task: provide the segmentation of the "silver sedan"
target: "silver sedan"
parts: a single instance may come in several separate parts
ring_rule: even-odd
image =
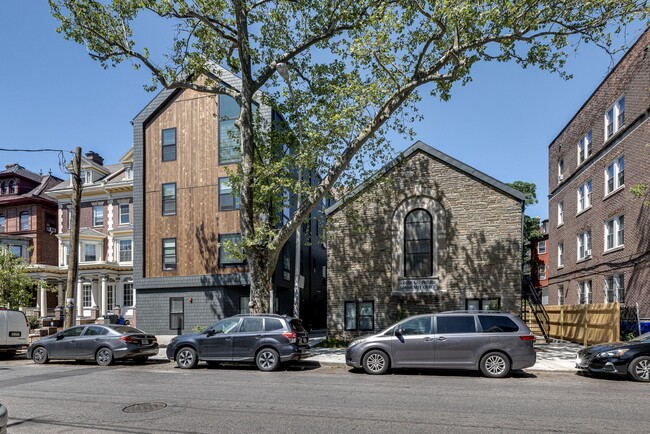
[[[145,333],[133,327],[120,325],[98,325],[97,324],[75,326],[32,343],[28,349],[27,356],[40,365],[46,363],[53,359],[94,360],[101,366],[111,365],[115,359],[132,359],[137,363],[145,363],[150,356],[158,355],[158,345],[156,336]]]

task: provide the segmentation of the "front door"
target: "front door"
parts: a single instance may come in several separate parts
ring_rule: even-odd
[[[435,368],[451,368],[466,369],[476,365],[484,343],[485,337],[482,333],[476,333],[475,315],[445,315],[436,315],[436,332],[434,338]]]
[[[233,361],[238,361],[253,360],[259,342],[263,335],[263,317],[244,317],[238,332],[233,337]]]
[[[395,367],[429,367],[433,366],[434,360],[434,353],[432,327],[432,316],[429,315],[412,318],[398,325],[395,330],[395,334],[391,340],[391,346],[392,362]]]
[[[210,328],[207,332],[199,341],[199,359],[228,361],[232,360],[233,337],[238,329],[240,318],[235,317],[222,320]]]

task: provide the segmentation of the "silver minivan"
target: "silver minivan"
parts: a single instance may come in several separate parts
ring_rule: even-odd
[[[515,315],[504,313],[476,311],[454,311],[441,313],[413,316],[393,325],[377,334],[357,339],[349,344],[346,354],[346,364],[358,368],[362,368],[369,374],[383,374],[392,368],[421,368],[479,370],[486,376],[496,378],[505,377],[512,370],[522,369],[533,366],[537,360],[534,345],[535,337],[523,321]]]

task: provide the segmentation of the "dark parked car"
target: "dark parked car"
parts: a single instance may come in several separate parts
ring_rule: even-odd
[[[628,375],[633,379],[637,381],[650,382],[650,332],[639,336],[629,341],[621,342],[605,343],[587,347],[578,352],[576,360],[576,368],[580,370],[587,371],[591,373],[603,373],[621,375]]]
[[[29,346],[27,354],[35,363],[42,364],[54,359],[95,360],[98,364],[103,366],[110,365],[115,359],[132,359],[137,363],[145,363],[149,357],[158,354],[158,345],[156,336],[144,332],[133,327],[120,325],[97,325],[92,324],[72,327],[34,342]]]
[[[261,371],[274,371],[284,362],[303,359],[311,356],[307,333],[299,319],[279,315],[265,314],[263,315],[238,315],[224,319],[199,333],[180,336],[171,340],[166,351],[167,357],[183,369],[194,368],[201,359],[213,365],[222,362],[254,362]]]
[[[537,360],[534,345],[535,337],[521,319],[511,314],[475,311],[456,311],[436,314],[421,315],[408,318],[375,335],[361,338],[350,343],[346,353],[346,364],[358,368],[362,368],[369,374],[384,374],[391,368],[419,368],[480,370],[487,377],[504,377],[513,369],[521,369],[533,366]]]

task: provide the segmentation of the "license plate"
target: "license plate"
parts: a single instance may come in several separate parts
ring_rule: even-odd
[[[21,337],[21,332],[19,331],[10,331],[9,333],[9,337]]]
[[[141,341],[142,345],[147,345],[149,344],[149,340],[143,340]]]

